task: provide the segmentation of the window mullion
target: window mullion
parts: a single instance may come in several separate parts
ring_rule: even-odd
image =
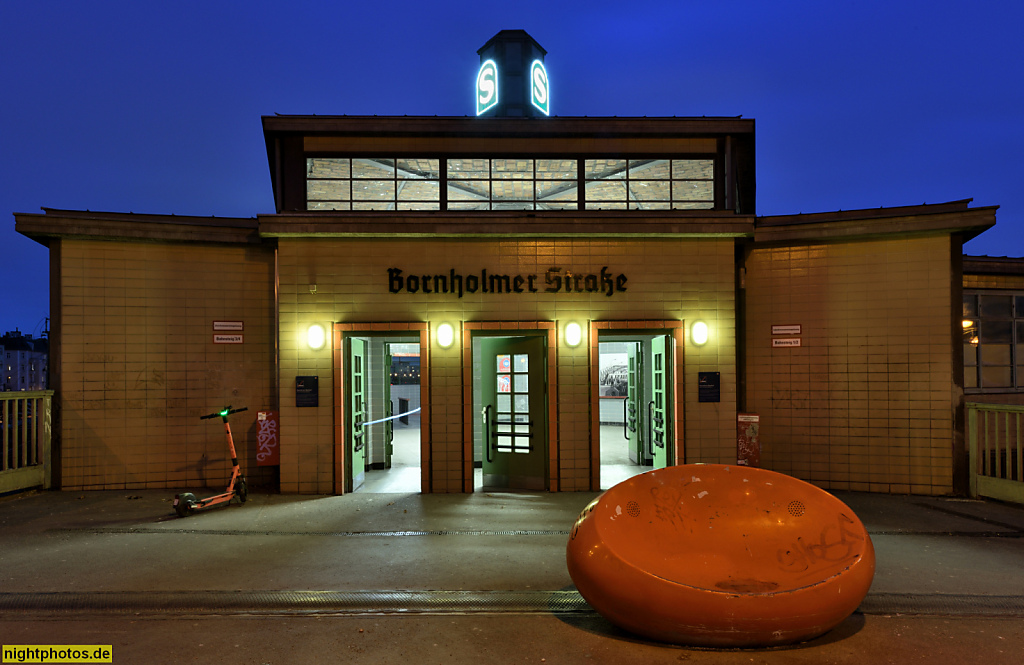
[[[445,211],[448,209],[447,193],[448,189],[447,164],[447,158],[442,156],[439,160],[439,209]]]
[[[584,210],[586,205],[585,195],[586,195],[585,175],[586,175],[584,171],[585,161],[582,157],[576,159],[577,169],[577,177],[576,181],[577,191],[577,210]]]

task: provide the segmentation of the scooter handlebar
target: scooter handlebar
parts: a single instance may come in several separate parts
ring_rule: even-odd
[[[218,412],[206,415],[200,417],[200,419],[207,419],[219,417],[226,419],[227,416],[229,415],[247,410],[247,407],[232,409],[231,406],[227,406],[226,408]]]

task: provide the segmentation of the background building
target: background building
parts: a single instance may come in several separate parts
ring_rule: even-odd
[[[16,330],[4,334],[0,339],[0,362],[0,391],[21,391],[44,390],[48,388],[48,366],[49,342],[47,338],[35,338]]]
[[[963,301],[963,325],[965,381],[965,391],[972,401],[1008,404],[1024,404],[1024,259],[964,256]]]

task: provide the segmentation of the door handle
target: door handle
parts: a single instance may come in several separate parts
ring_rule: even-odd
[[[653,447],[659,447],[664,448],[664,444],[663,437],[659,444],[659,438],[654,436],[654,428],[655,424],[654,409],[655,404],[654,401],[650,401],[648,406],[649,426],[651,449],[653,456]]]
[[[629,439],[628,416],[628,405],[629,399],[628,395],[623,401],[624,434],[624,438]]]
[[[357,419],[355,423],[354,431],[352,435],[355,442],[353,449],[354,452],[358,452],[363,449],[365,442],[364,436],[365,432],[362,419]]]
[[[654,451],[653,422],[653,414],[654,402],[650,401],[648,405],[648,444],[651,456],[653,457]]]
[[[393,425],[394,408],[393,403],[390,399],[387,405],[387,411],[386,415],[389,419],[386,421],[387,443],[393,443],[394,434]]]
[[[491,444],[491,431],[490,412],[492,408],[492,405],[486,405],[482,411],[484,436],[484,444],[486,459],[488,463],[493,463]]]

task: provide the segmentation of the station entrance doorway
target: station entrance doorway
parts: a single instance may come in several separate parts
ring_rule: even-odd
[[[423,454],[424,442],[421,365],[421,336],[417,334],[367,333],[353,331],[339,336],[337,404],[341,413],[337,423],[336,488],[339,493],[417,493],[423,491]]]
[[[507,336],[474,335],[472,339],[473,381],[473,442],[473,488],[493,491],[511,490],[549,490],[549,482],[548,343],[546,334]]]
[[[596,436],[599,449],[600,489],[607,489],[630,477],[652,469],[662,468],[675,463],[675,343],[672,335],[658,332],[640,334],[600,330],[598,338],[598,380],[593,388],[597,393],[599,427]]]

